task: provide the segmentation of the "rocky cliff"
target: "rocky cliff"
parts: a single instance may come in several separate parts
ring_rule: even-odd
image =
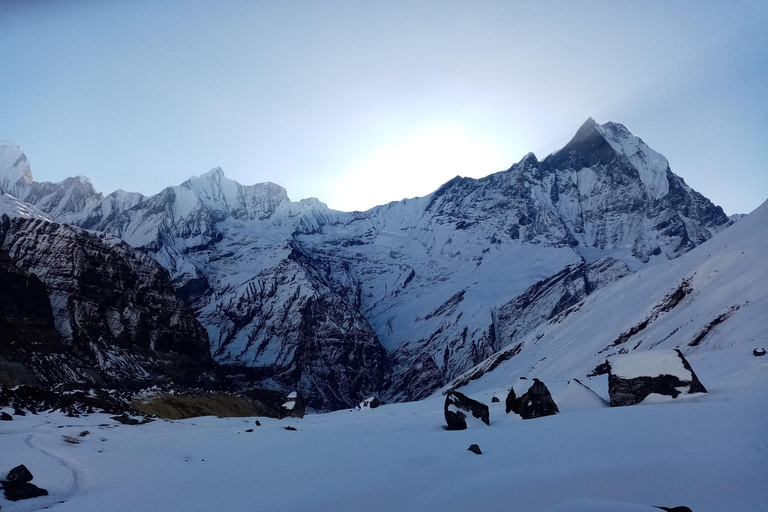
[[[166,271],[153,260],[115,238],[40,219],[10,218],[4,214],[0,219],[0,248],[14,266],[8,270],[36,285],[27,287],[22,303],[39,304],[40,311],[33,318],[45,319],[46,336],[6,337],[5,343],[13,343],[15,347],[9,358],[25,354],[19,362],[26,365],[41,383],[99,384],[120,387],[138,387],[169,380],[189,384],[202,384],[210,380],[211,363],[206,333],[187,306],[176,296]],[[22,311],[9,316],[22,324],[27,317]],[[57,336],[51,335],[48,319],[52,320]],[[7,299],[10,289],[3,289],[3,296]]]

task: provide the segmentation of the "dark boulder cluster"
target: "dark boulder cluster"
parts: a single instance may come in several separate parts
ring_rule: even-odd
[[[130,405],[132,393],[125,391],[98,389],[72,389],[67,386],[41,387],[23,385],[12,388],[0,388],[0,407],[13,407],[15,415],[23,415],[27,412],[34,414],[46,411],[60,411],[70,417],[75,417],[100,412],[112,414],[134,413]]]
[[[524,419],[531,419],[555,414],[559,412],[558,408],[545,384],[538,379],[533,379],[532,384],[528,386],[529,381],[523,377],[515,383],[519,390],[526,389],[518,398],[516,394],[514,385],[510,390],[506,400],[506,412],[518,414]],[[445,430],[463,430],[467,428],[467,413],[489,425],[489,407],[457,391],[447,391],[444,407],[444,414],[447,425]],[[499,398],[493,397],[492,403],[500,402]]]
[[[707,391],[680,350],[657,350],[627,354],[612,357],[608,362],[610,367],[608,384],[611,407],[639,404],[651,394],[668,396],[675,398],[681,394],[706,393]]]
[[[545,384],[538,379],[534,378],[533,383],[521,396],[517,397],[514,386],[510,390],[506,400],[506,413],[513,412],[520,415],[524,419],[531,419],[556,414],[559,412],[558,408]]]
[[[467,428],[466,417],[465,412],[480,420],[487,425],[490,425],[489,412],[488,406],[468,397],[460,392],[455,391],[451,391],[447,393],[444,405],[444,413],[447,425],[446,430],[463,430]]]
[[[48,491],[38,487],[30,482],[34,478],[29,470],[23,465],[19,465],[10,470],[5,479],[0,482],[6,498],[10,501],[16,501],[48,495]]]

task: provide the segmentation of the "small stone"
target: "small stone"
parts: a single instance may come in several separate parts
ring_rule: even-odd
[[[289,431],[297,431],[297,429],[291,426],[287,426],[283,428],[286,430]]]
[[[256,426],[261,426],[261,424],[259,420],[256,420],[255,423]]]
[[[764,356],[766,355],[766,350],[763,348],[755,348],[753,351],[753,355],[757,357]]]
[[[249,429],[245,430],[246,433],[250,433],[254,431],[253,429]]]
[[[498,397],[494,396],[491,401],[493,403],[499,403],[500,401],[500,399]]]
[[[79,436],[82,437],[84,437],[90,434],[91,433],[87,430],[80,432]]]
[[[478,455],[482,455],[482,451],[480,450],[479,445],[475,444],[471,444],[468,448],[467,450],[472,452]]]

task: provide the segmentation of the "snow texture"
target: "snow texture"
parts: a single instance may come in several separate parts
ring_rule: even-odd
[[[608,360],[613,374],[624,379],[631,379],[639,377],[654,377],[662,375],[669,375],[677,377],[682,381],[691,381],[691,374],[684,366],[681,359],[675,350],[652,350],[645,352],[634,352],[630,354],[613,356]]]

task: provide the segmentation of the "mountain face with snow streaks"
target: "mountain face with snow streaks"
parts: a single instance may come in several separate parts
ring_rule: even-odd
[[[202,385],[211,380],[212,365],[206,333],[187,306],[175,294],[166,271],[152,259],[113,237],[39,219],[13,218],[3,215],[0,219],[0,248],[19,272],[39,280],[46,291],[53,322],[59,339],[43,345],[34,340],[12,339],[6,341],[19,347],[12,356],[31,371],[39,382],[48,384],[105,385],[130,388],[173,381],[190,385]]]
[[[11,193],[55,219],[118,236],[167,268],[178,295],[189,303],[208,332],[211,356],[233,374],[254,375],[259,385],[302,390],[312,408],[348,407],[373,394],[396,400],[424,397],[563,311],[602,286],[652,262],[675,258],[707,240],[730,223],[722,210],[691,189],[670,170],[667,160],[617,123],[598,124],[589,119],[563,149],[540,161],[531,153],[507,170],[478,179],[456,177],[428,196],[390,203],[362,212],[336,212],[313,198],[291,203],[284,188],[270,183],[245,186],[226,178],[220,168],[148,197],[119,191],[103,198],[81,177],[54,184],[37,184],[16,171],[0,171],[0,176],[18,176]]]

